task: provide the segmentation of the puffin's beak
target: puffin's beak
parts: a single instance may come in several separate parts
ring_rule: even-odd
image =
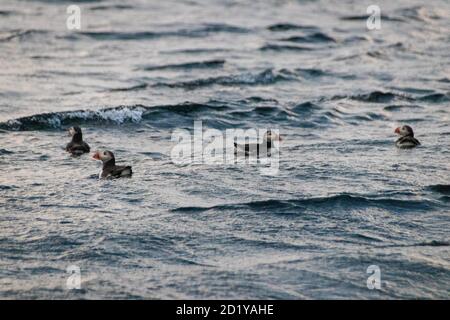
[[[100,160],[99,152],[96,152],[94,153],[92,158],[96,160]]]
[[[397,134],[400,134],[400,127],[397,127],[394,132]]]

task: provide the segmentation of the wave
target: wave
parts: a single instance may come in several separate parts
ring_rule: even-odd
[[[402,94],[395,93],[391,92],[373,91],[368,93],[348,96],[344,95],[345,96],[340,96],[340,95],[332,97],[331,100],[349,99],[359,101],[374,103],[385,103],[390,102],[394,100],[404,100],[411,101],[415,100],[413,97]]]
[[[421,6],[416,6],[412,7],[405,8],[398,10],[400,15],[404,16],[405,18],[417,21],[423,22],[427,22],[430,20],[437,20],[441,19],[445,17],[438,14],[438,12],[428,8]]]
[[[383,108],[383,109],[387,111],[403,111],[407,109],[423,109],[423,107],[418,105],[389,105]]]
[[[450,244],[449,242],[433,240],[429,242],[423,242],[412,245],[413,246],[430,246],[437,247],[446,246],[450,246]]]
[[[0,185],[0,190],[12,190],[17,188],[18,187],[5,185]]]
[[[40,30],[31,29],[27,30],[13,30],[5,32],[1,32],[0,35],[0,42],[6,42],[15,39],[22,40],[26,40],[30,37],[36,35],[46,35],[48,32],[44,30]]]
[[[6,155],[13,154],[14,152],[4,149],[0,149],[0,155]]]
[[[301,46],[287,45],[267,44],[258,49],[261,51],[309,51],[313,50],[313,48],[305,47]]]
[[[267,29],[274,32],[286,31],[295,30],[317,30],[317,27],[314,26],[302,25],[287,23],[276,23],[278,24],[273,24],[268,26]]]
[[[113,9],[118,10],[122,10],[133,9],[134,7],[130,5],[117,4],[113,5],[103,5],[91,7],[88,9],[92,11],[106,10]]]
[[[111,123],[119,125],[126,123],[140,123],[142,120],[147,119],[158,121],[162,118],[166,118],[176,114],[186,116],[186,115],[193,116],[199,112],[210,112],[211,110],[222,111],[228,109],[227,106],[215,101],[204,104],[187,102],[173,105],[155,106],[136,105],[132,106],[121,106],[101,109],[99,110],[81,110],[39,114],[10,120],[0,123],[0,129],[12,131],[20,131],[43,130],[64,128],[73,125],[85,123],[86,124],[107,124]]]
[[[397,15],[387,15],[383,13],[381,17],[382,21],[399,22],[405,22],[408,20],[415,20],[423,22],[426,22],[431,19],[435,20],[444,18],[436,13],[438,12],[429,12],[426,7],[419,6],[415,6],[417,7],[406,8],[398,10]],[[367,21],[370,15],[351,15],[349,16],[344,16],[340,17],[340,20],[347,21]]]
[[[299,68],[295,69],[295,72],[303,77],[315,77],[330,76],[334,74],[332,74],[323,70],[314,68]]]
[[[414,96],[403,93],[390,92],[390,91],[385,92],[376,90],[368,93],[346,96],[348,95],[337,95],[332,97],[331,100],[349,99],[353,100],[366,102],[373,103],[386,103],[398,100],[403,101],[414,101],[431,102],[435,103],[444,102],[450,101],[450,94],[437,93],[420,96]],[[394,109],[408,107],[421,107],[416,105],[402,105],[398,106],[392,105],[385,108]]]
[[[435,93],[436,94],[431,94],[423,96],[418,99],[421,101],[437,103],[442,102],[446,102],[450,101],[450,96],[449,94]]]
[[[356,122],[386,119],[386,116],[380,113],[366,112],[359,114],[347,114],[335,108],[325,108],[321,104],[324,100],[329,102],[330,98],[322,98],[315,101],[307,101],[292,105],[284,106],[274,99],[253,96],[248,98],[232,101],[210,100],[204,103],[186,102],[180,104],[148,106],[140,104],[136,105],[123,105],[95,110],[80,110],[39,114],[13,119],[0,123],[0,131],[52,130],[78,124],[110,124],[139,123],[144,120],[148,124],[160,127],[167,127],[186,125],[196,116],[200,113],[207,116],[213,127],[219,123],[225,123],[239,125],[248,120],[255,121],[278,121],[282,123],[288,122],[306,128],[337,124],[344,122],[352,124]],[[256,74],[247,73],[238,75],[201,79],[186,82],[164,83],[155,84],[154,86],[164,86],[187,89],[194,89],[202,87],[215,85],[232,86],[273,84],[279,81],[296,81],[300,77],[319,77],[331,75],[322,69],[308,68],[291,71],[283,69],[276,71],[268,69]],[[391,92],[374,91],[364,94],[349,96],[333,96],[330,100],[345,99],[376,103],[384,103],[399,100],[415,100],[408,96]],[[383,109],[391,112],[412,108],[424,108],[414,104],[390,104]],[[148,84],[139,84],[130,87],[110,89],[110,91],[135,91],[147,88]],[[162,123],[161,119],[172,119]]]
[[[75,39],[81,36],[88,37],[97,40],[139,40],[152,39],[165,36],[175,35],[177,32],[153,32],[149,31],[131,32],[115,32],[103,31],[105,32],[97,31],[87,31],[83,32],[79,32],[73,33],[63,37],[69,39]]]
[[[149,71],[165,70],[170,69],[176,70],[181,69],[201,69],[214,68],[218,68],[223,66],[225,62],[226,61],[221,59],[217,59],[215,60],[211,60],[195,62],[190,62],[177,64],[173,64],[154,66],[146,66],[142,68],[142,70]]]
[[[367,53],[365,54],[369,57],[382,60],[390,60],[389,55],[386,53],[382,51],[376,50],[372,51],[365,52]]]
[[[210,53],[223,52],[227,52],[231,51],[230,49],[226,48],[186,48],[188,49],[184,49],[164,50],[160,51],[160,53],[169,54],[193,54]]]
[[[138,84],[134,86],[123,88],[113,88],[108,90],[108,91],[113,92],[130,91],[136,91],[144,89],[148,87],[148,85],[144,83],[140,84]]]
[[[389,88],[398,91],[405,92],[411,94],[431,94],[435,92],[434,90],[430,89],[425,89],[414,87],[406,87],[392,86]]]
[[[64,36],[64,38],[71,39],[82,37],[86,37],[100,41],[105,40],[110,41],[121,40],[119,41],[134,40],[148,40],[165,37],[204,37],[214,33],[246,33],[250,31],[245,28],[224,24],[206,24],[198,28],[160,31],[135,31],[131,32],[117,31],[90,31],[78,32]]]
[[[230,112],[229,116],[233,118],[242,119],[248,119],[256,117],[260,120],[265,119],[269,119],[272,121],[276,121],[281,122],[286,121],[288,117],[292,115],[282,108],[277,106],[258,106],[248,110],[244,110],[234,111]]]
[[[15,131],[48,130],[64,128],[73,125],[79,125],[83,124],[94,125],[113,124],[117,125],[139,123],[144,122],[148,125],[167,128],[192,124],[193,119],[201,114],[211,127],[227,125],[242,125],[245,121],[258,122],[264,121],[284,123],[288,122],[296,126],[306,128],[326,126],[340,123],[344,121],[350,123],[357,121],[371,121],[377,119],[385,119],[384,115],[371,112],[356,115],[344,113],[336,108],[324,108],[319,102],[307,101],[291,106],[284,106],[275,99],[271,99],[255,96],[247,98],[234,101],[222,101],[212,99],[204,103],[186,102],[180,104],[148,106],[140,104],[136,105],[124,105],[96,110],[79,110],[39,114],[13,119],[0,123],[0,131]],[[139,87],[115,89],[116,90],[135,90]]]
[[[397,98],[399,95],[389,92],[374,91],[367,94],[357,95],[349,97],[353,100],[357,100],[360,101],[369,102],[382,103],[389,102]],[[402,99],[405,96],[401,96]]]
[[[202,112],[209,112],[214,110],[217,111],[223,111],[229,109],[229,107],[222,103],[218,101],[211,100],[210,102],[202,104],[203,103],[197,103],[187,102],[179,104],[171,105],[167,105],[159,107],[150,107],[148,110],[155,114],[155,112],[160,112],[167,113],[167,112],[186,115],[191,114]]]
[[[433,240],[429,241],[425,241],[416,243],[408,244],[400,244],[390,245],[378,246],[378,248],[397,248],[416,247],[445,247],[450,246],[450,242],[436,240]]]
[[[355,196],[344,194],[334,196],[313,198],[280,200],[275,199],[242,203],[228,204],[206,207],[200,207],[196,206],[188,207],[181,207],[173,209],[174,212],[203,212],[212,210],[221,211],[227,210],[246,209],[254,211],[268,211],[268,212],[294,209],[299,210],[323,208],[340,207],[348,208],[375,207],[404,211],[407,210],[429,210],[437,205],[433,202],[425,200],[405,200],[386,198],[379,198],[375,199],[361,196]]]
[[[140,122],[146,107],[140,106],[135,106],[131,107],[121,106],[114,108],[108,108],[96,111],[86,110],[82,110],[41,114],[14,119],[0,123],[0,128],[7,130],[22,131],[46,129],[54,129],[79,123],[94,122],[98,123],[113,122],[119,124],[129,121],[134,122]]]
[[[340,17],[340,20],[345,21],[367,21],[367,20],[369,17],[369,15],[351,15],[349,16],[344,16]],[[405,22],[405,20],[404,19],[399,17],[389,16],[383,13],[381,18],[383,21],[400,22]]]
[[[292,70],[288,69],[282,69],[279,71],[285,75],[289,75],[297,77],[300,77],[304,79],[310,79],[322,77],[332,77],[344,79],[352,79],[352,80],[356,78],[356,76],[351,74],[333,72],[320,69],[316,68],[296,68]]]
[[[314,112],[322,109],[320,106],[309,101],[295,105],[291,110],[292,111],[299,114],[304,115],[310,114]]]
[[[250,97],[249,97],[239,101],[239,102],[247,104],[248,103],[265,103],[278,104],[278,100],[277,100],[273,98],[267,98],[256,96],[252,96]]]
[[[450,185],[436,184],[438,185],[432,185],[427,187],[427,189],[432,191],[435,192],[447,195],[450,195]]]
[[[335,43],[338,41],[332,37],[327,35],[327,34],[321,32],[317,32],[312,34],[304,36],[293,36],[286,38],[281,39],[280,41],[294,42],[297,43],[316,43],[331,42]]]
[[[349,43],[360,42],[371,42],[370,37],[366,36],[360,36],[352,35],[347,37],[342,40],[345,44]]]
[[[292,80],[292,77],[287,76],[283,71],[275,72],[271,69],[267,69],[263,71],[255,74],[253,73],[245,73],[236,75],[215,77],[199,79],[190,81],[169,83],[158,83],[153,86],[158,87],[182,88],[186,89],[191,90],[198,88],[210,86],[214,85],[231,86],[256,85],[264,85],[273,84],[277,82],[282,81]]]

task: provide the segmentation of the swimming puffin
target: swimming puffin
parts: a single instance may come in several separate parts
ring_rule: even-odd
[[[257,157],[261,156],[260,155],[260,151],[262,152],[266,151],[267,152],[267,156],[270,156],[270,153],[275,141],[277,140],[282,142],[282,138],[278,134],[274,133],[272,133],[270,129],[264,134],[263,141],[260,143],[251,143],[239,144],[234,142],[234,148],[235,146],[234,153],[237,154],[239,150],[244,151],[246,156],[256,151]]]
[[[66,148],[65,149],[66,151],[72,153],[72,155],[80,155],[84,153],[88,153],[90,152],[90,148],[88,144],[87,143],[83,141],[81,128],[77,126],[75,126],[68,129],[69,134],[72,138],[71,142],[67,144]]]
[[[101,160],[103,162],[103,166],[99,176],[100,179],[105,178],[131,177],[132,173],[132,169],[131,166],[116,166],[114,154],[112,152],[105,150],[107,151],[96,151],[93,155],[93,159],[97,160]]]
[[[406,125],[404,125],[404,126],[396,128],[394,132],[398,134],[401,136],[395,143],[398,148],[413,148],[421,144],[420,143],[417,139],[414,138],[414,134],[413,130],[410,126]]]

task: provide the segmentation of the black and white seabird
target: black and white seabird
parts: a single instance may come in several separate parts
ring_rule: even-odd
[[[115,163],[115,158],[113,153],[109,151],[98,151],[93,154],[93,159],[100,160],[103,162],[103,166],[99,176],[100,179],[105,178],[131,177],[132,173],[132,169],[131,166],[117,166]]]
[[[414,134],[413,130],[410,126],[406,125],[404,125],[404,126],[396,128],[395,133],[399,134],[401,136],[395,143],[398,148],[413,148],[419,145],[420,145],[420,143],[415,137],[414,139]]]
[[[80,155],[84,153],[88,153],[90,152],[90,148],[88,144],[87,143],[83,141],[81,128],[77,126],[75,126],[68,129],[69,134],[72,138],[71,142],[67,144],[66,148],[65,150],[73,154],[74,155]]]
[[[282,139],[279,135],[268,130],[264,135],[262,143],[251,143],[239,144],[234,141],[234,146],[235,148],[234,153],[236,154],[239,152],[244,152],[246,156],[256,152],[256,156],[264,156],[265,151],[267,156],[270,156],[271,150],[274,146],[275,140],[282,141]]]

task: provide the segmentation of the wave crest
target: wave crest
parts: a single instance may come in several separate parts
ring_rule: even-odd
[[[23,131],[45,129],[55,129],[70,125],[71,124],[83,122],[112,122],[117,124],[121,124],[128,121],[133,122],[140,122],[145,111],[145,108],[141,106],[128,107],[124,106],[119,106],[121,107],[103,109],[95,111],[91,110],[83,110],[63,112],[41,114],[10,120],[6,122],[0,123],[0,128],[6,130]]]
[[[267,210],[269,213],[273,210],[300,210],[330,207],[342,207],[346,208],[365,207],[376,207],[385,208],[389,210],[427,210],[437,205],[430,201],[406,200],[387,198],[372,198],[343,194],[326,197],[300,199],[292,199],[282,200],[274,199],[241,203],[220,205],[209,207],[181,207],[172,210],[175,212],[202,212],[212,210],[224,211],[224,210],[247,209],[254,211]]]
[[[229,86],[248,85],[266,85],[275,83],[281,81],[291,80],[292,78],[282,72],[276,72],[271,69],[267,69],[257,73],[244,73],[235,75],[227,76],[223,76],[207,78],[203,78],[195,80],[182,82],[166,83],[160,83],[153,85],[156,87],[161,87],[159,86],[174,88],[183,88],[188,90],[215,85]]]

